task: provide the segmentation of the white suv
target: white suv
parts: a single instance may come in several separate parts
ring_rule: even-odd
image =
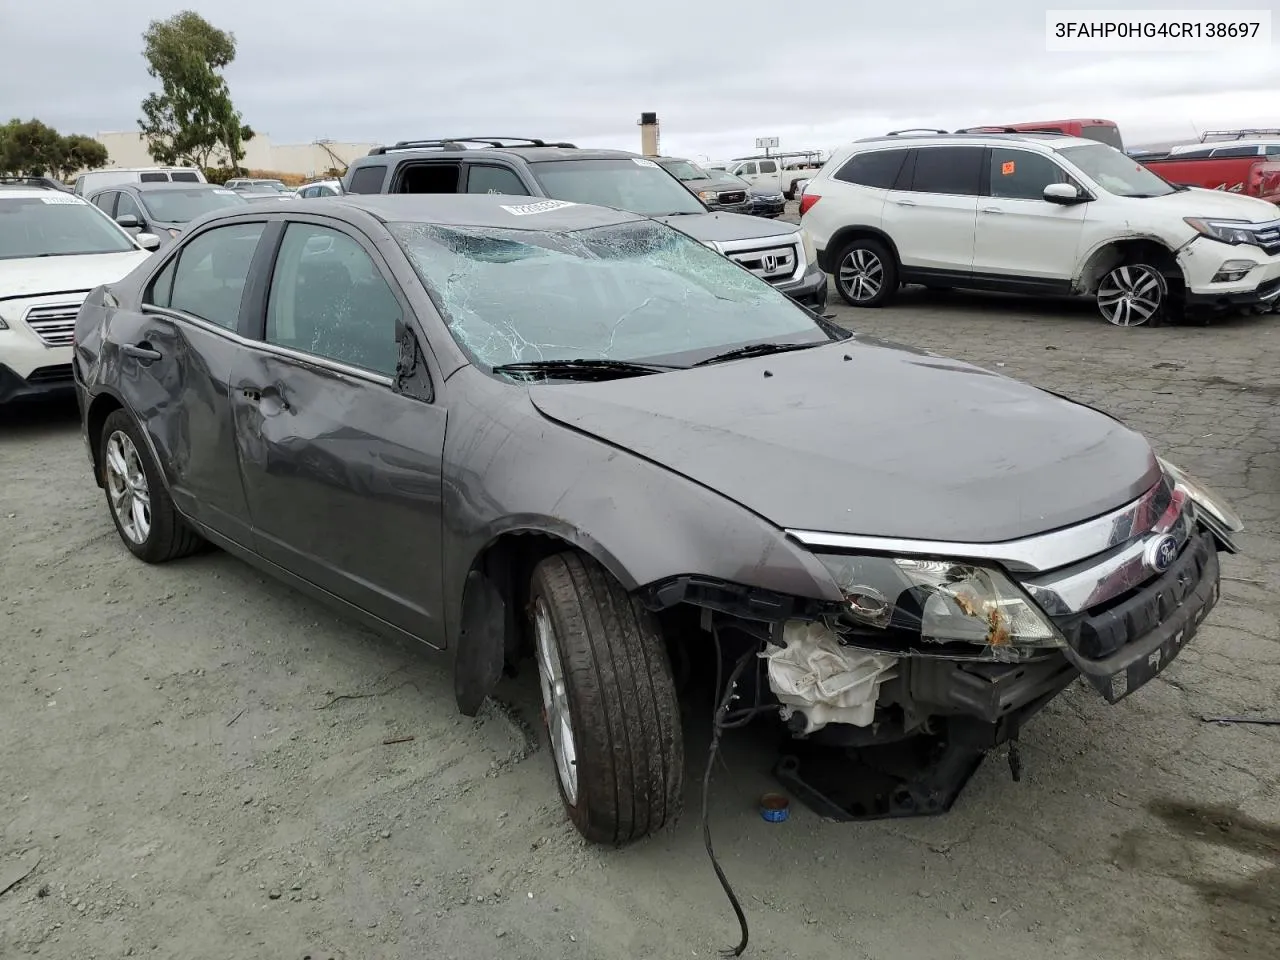
[[[856,307],[880,307],[905,283],[1049,295],[1094,295],[1103,318],[1116,325],[1158,324],[1164,315],[1190,305],[1220,308],[1238,306],[1271,307],[1280,297],[1280,209],[1256,198],[1172,185],[1120,151],[1094,141],[1053,134],[927,135],[873,137],[839,149],[806,187],[801,202],[802,226],[843,300]]]
[[[86,295],[97,286],[120,279],[150,255],[161,239],[148,233],[132,237],[94,205],[59,189],[0,186],[0,407],[11,400],[72,391],[72,341],[76,316]]]

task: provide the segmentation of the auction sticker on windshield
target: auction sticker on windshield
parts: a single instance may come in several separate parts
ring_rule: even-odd
[[[519,216],[548,212],[573,206],[573,202],[558,200],[546,200],[541,202],[518,205],[502,205],[502,209],[514,215]]]
[[[83,202],[76,197],[68,195],[52,195],[50,196],[44,196],[40,197],[41,201],[46,204],[79,204]]]
[[[636,165],[644,167],[657,167],[658,164],[650,160],[642,158],[633,158],[633,161]]]
[[[234,190],[227,189],[223,188],[215,188],[213,192],[217,194],[228,195],[236,195]]]

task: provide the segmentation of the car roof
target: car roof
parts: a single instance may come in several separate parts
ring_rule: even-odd
[[[107,185],[94,193],[101,192],[124,190],[136,192],[174,192],[195,189],[213,190],[218,189],[224,189],[215,184],[201,182],[179,181],[155,181],[153,182],[134,182]]]
[[[984,146],[994,144],[1005,144],[1042,149],[1044,153],[1081,145],[1097,145],[1099,141],[1066,135],[1047,133],[1026,132],[1022,133],[1001,133],[945,134],[931,133],[886,135],[861,139],[852,143],[850,147],[871,146],[892,146],[902,143],[905,147],[934,146]]]
[[[574,160],[611,159],[646,159],[639,154],[619,150],[552,146],[523,146],[444,149],[437,147],[387,147],[383,153],[371,153],[356,163],[380,163],[391,157],[421,159],[474,160],[497,156],[509,159],[520,159],[529,163]]]
[[[72,201],[84,203],[83,199],[68,192],[46,187],[33,187],[10,185],[0,185],[0,198],[7,199],[15,199],[48,198],[51,194],[61,198],[56,202],[67,203]]]
[[[536,198],[490,194],[356,194],[333,197],[300,199],[289,205],[284,212],[329,212],[341,215],[353,209],[362,211],[385,223],[402,222],[504,229],[550,230],[554,232],[568,232],[596,227],[648,220],[643,216],[607,207]],[[226,215],[243,215],[243,208],[230,208]]]

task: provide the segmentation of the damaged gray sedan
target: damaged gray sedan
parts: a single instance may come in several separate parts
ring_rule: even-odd
[[[715,654],[717,730],[772,712],[791,735],[778,772],[808,803],[856,818],[944,809],[969,768],[1081,674],[1113,703],[1161,672],[1191,638],[1219,595],[1219,560],[1241,523],[1221,500],[1154,454],[1144,438],[1103,413],[973,366],[848,333],[686,235],[643,216],[567,202],[486,195],[372,195],[228,209],[193,223],[170,249],[87,297],[76,324],[74,371],[91,466],[125,546],[144,562],[172,561],[211,542],[380,629],[419,640],[450,658],[459,709],[473,715],[504,673],[528,657],[536,662],[559,791],[573,823],[592,841],[624,842],[658,830],[680,807],[684,761],[676,682],[694,653]],[[852,798],[832,757],[877,766],[860,752],[890,744],[927,745],[909,777],[881,763]]]

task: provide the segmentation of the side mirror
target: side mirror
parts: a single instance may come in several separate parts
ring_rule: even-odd
[[[1046,202],[1067,205],[1083,202],[1085,199],[1075,185],[1068,183],[1052,183],[1045,187],[1043,197]]]
[[[159,248],[161,244],[161,239],[158,235],[150,233],[138,233],[135,237],[136,242],[144,249],[153,251]]]
[[[117,224],[126,229],[137,229],[142,226],[137,216],[133,214],[125,214],[117,217],[116,220]]]

